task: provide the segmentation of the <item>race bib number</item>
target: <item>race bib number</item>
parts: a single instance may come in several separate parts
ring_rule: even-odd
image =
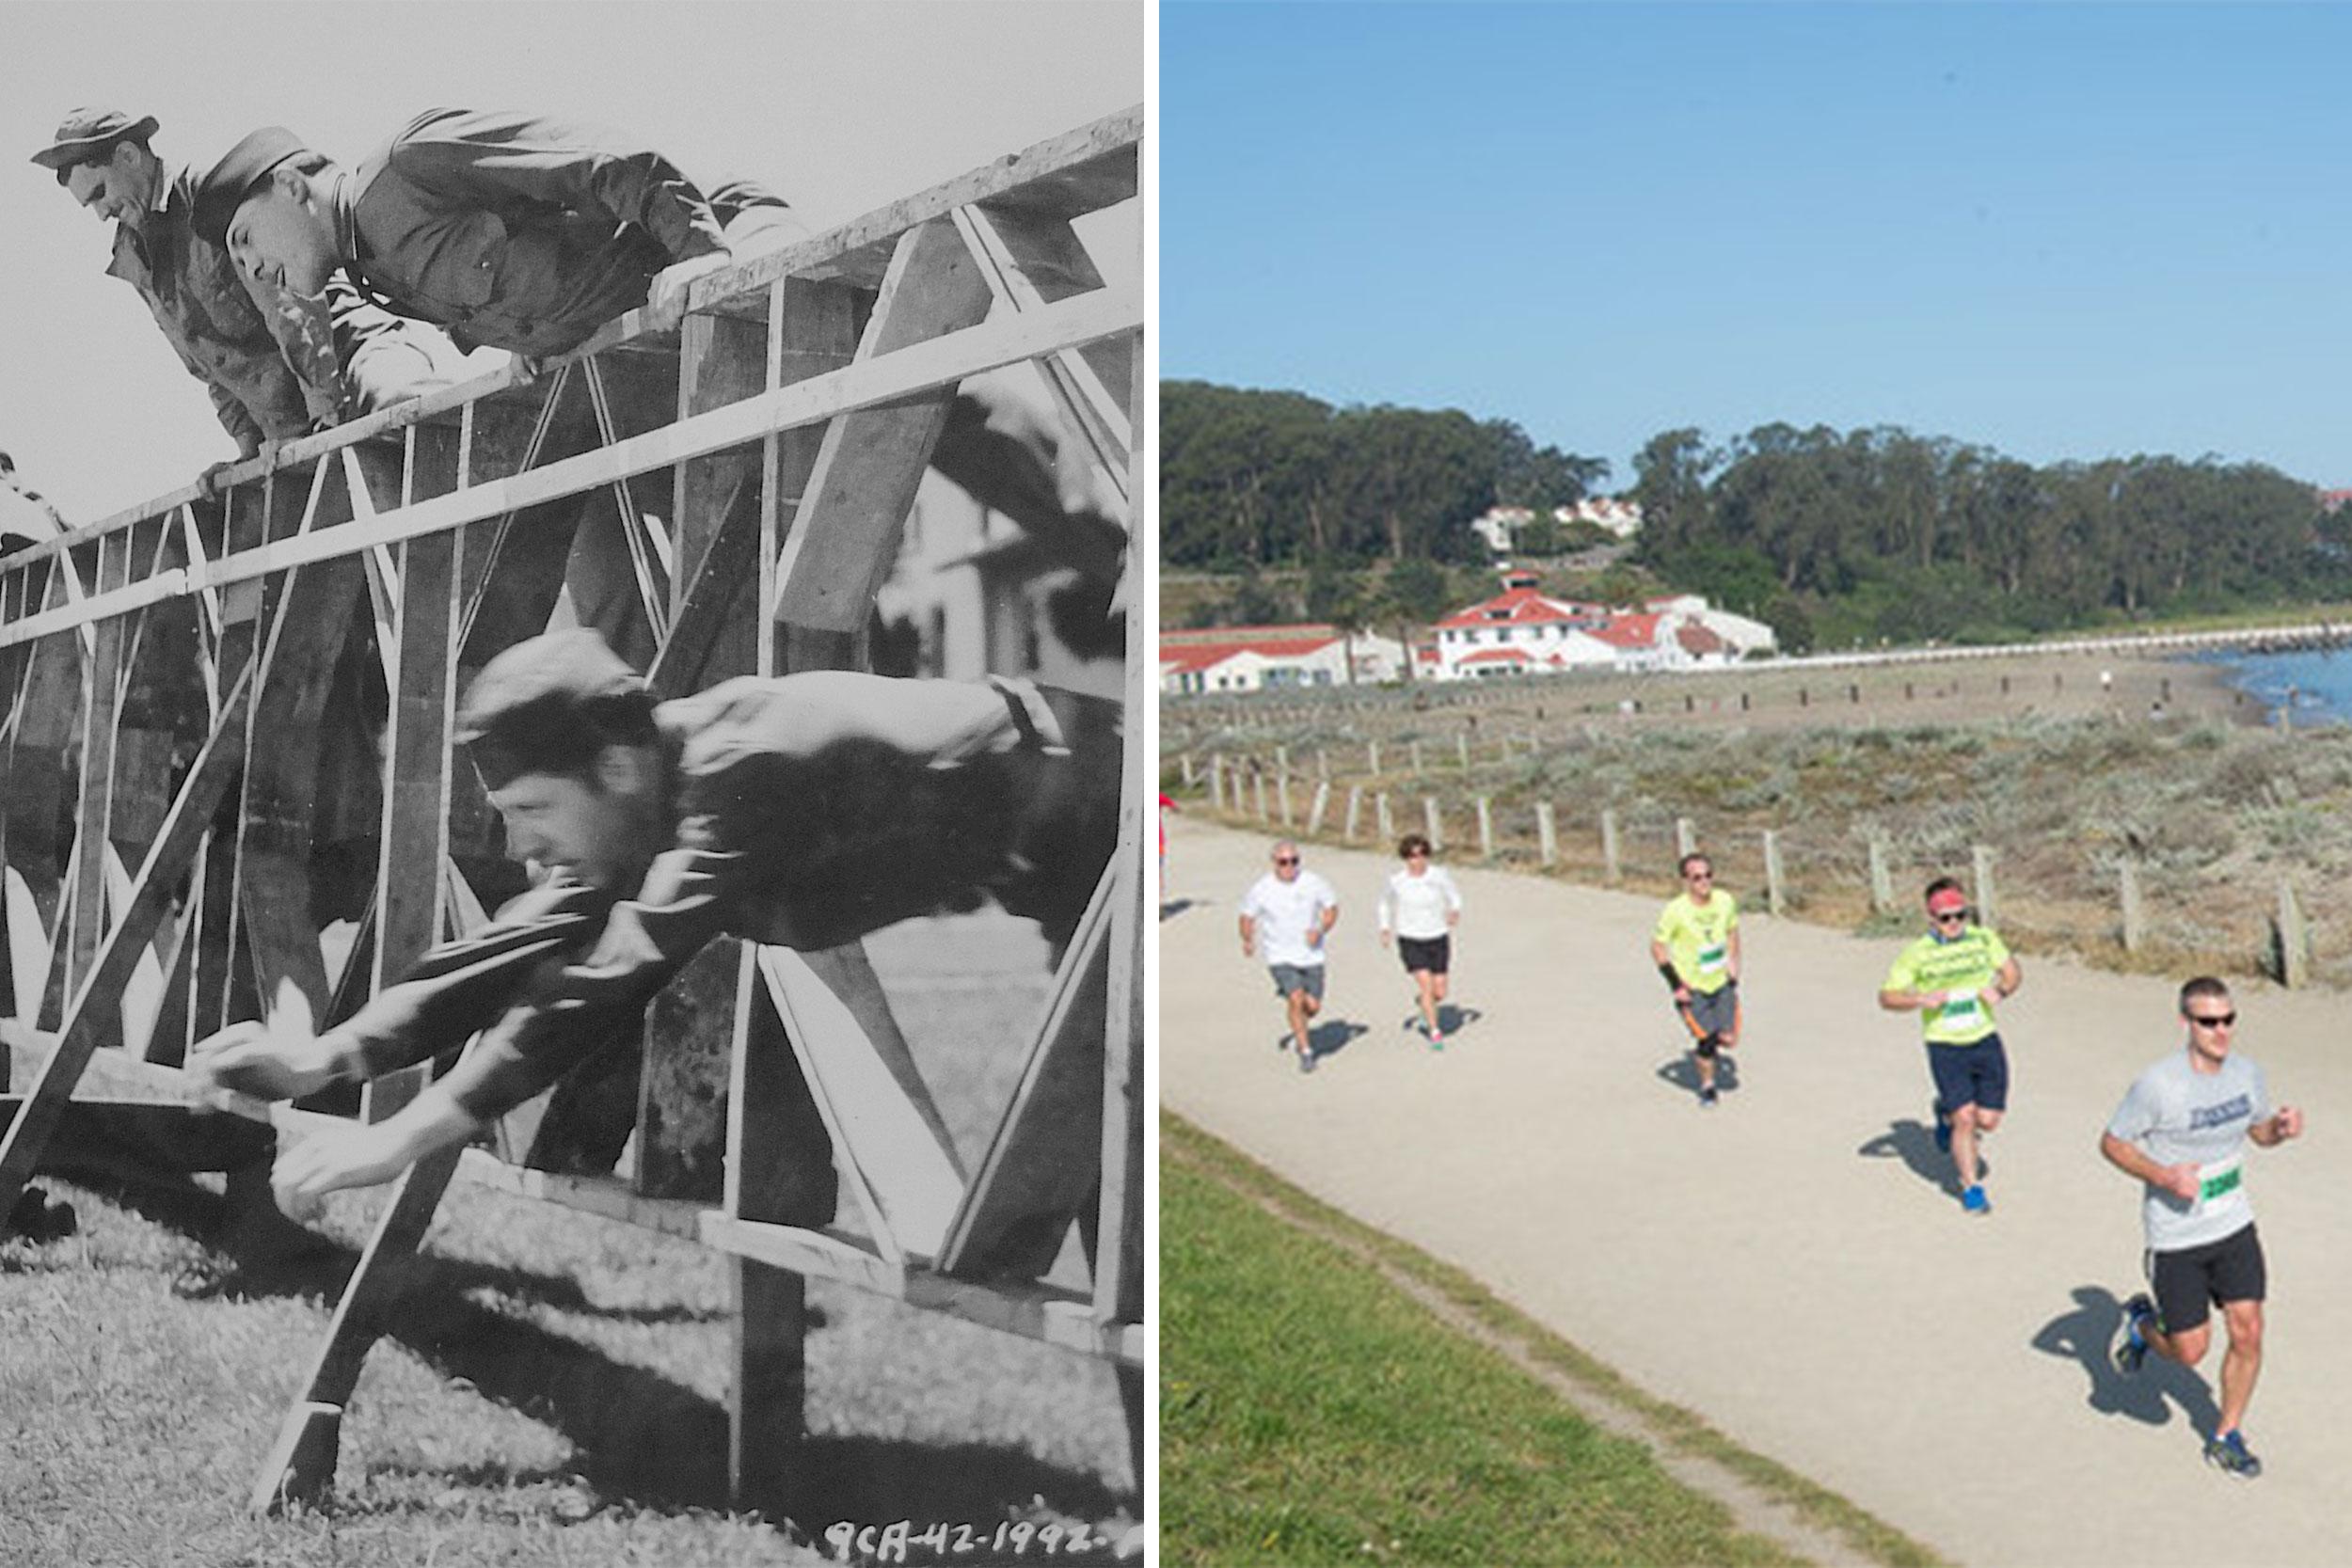
[[[2201,1204],[2209,1208],[2233,1197],[2242,1200],[2243,1156],[2239,1155],[2216,1164],[2201,1166],[2199,1174],[2199,1195]]]
[[[1940,1017],[1944,1023],[1962,1023],[1974,1022],[1981,1016],[1983,1011],[1979,998],[1972,994],[1948,999],[1942,1006]]]
[[[1722,942],[1700,947],[1697,956],[1698,969],[1703,975],[1722,973],[1727,968],[1727,946]]]

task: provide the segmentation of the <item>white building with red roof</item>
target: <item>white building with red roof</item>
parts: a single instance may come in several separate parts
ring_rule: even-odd
[[[1589,670],[1637,672],[1733,662],[1751,646],[1772,647],[1771,628],[1708,609],[1704,599],[1692,594],[1659,600],[1638,610],[1555,597],[1539,592],[1533,573],[1506,573],[1503,593],[1444,617],[1432,627],[1432,641],[1417,662],[1417,672],[1433,679],[1453,680]]]
[[[1402,673],[1406,652],[1397,641],[1366,630],[1344,635],[1333,626],[1313,624],[1272,626],[1236,626],[1162,632],[1158,673],[1162,693],[1172,696],[1210,694],[1339,686],[1349,682],[1351,656],[1355,681],[1371,684],[1396,679]]]

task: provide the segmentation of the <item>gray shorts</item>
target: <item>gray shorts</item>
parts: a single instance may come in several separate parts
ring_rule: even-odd
[[[1730,981],[1712,993],[1692,990],[1688,1003],[1677,1005],[1677,1011],[1682,1015],[1695,1038],[1711,1034],[1736,1034],[1739,1021],[1738,985]]]
[[[1278,994],[1286,997],[1295,992],[1303,991],[1319,1003],[1323,998],[1325,987],[1325,966],[1321,964],[1310,965],[1273,964],[1269,967]]]

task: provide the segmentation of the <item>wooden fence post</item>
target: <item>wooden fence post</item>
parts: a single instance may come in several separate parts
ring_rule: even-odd
[[[2276,935],[2280,983],[2291,990],[2307,983],[2311,956],[2309,928],[2291,883],[2282,878],[2280,883]]]
[[[1375,739],[1368,742],[1366,772],[1375,778],[1380,772],[1380,743]]]
[[[1871,911],[1882,915],[1890,913],[1895,906],[1885,842],[1881,836],[1872,835],[1867,846]]]
[[[1396,840],[1396,835],[1390,800],[1386,791],[1377,793],[1375,798],[1376,816],[1379,837],[1383,844],[1391,844]]]
[[[1490,802],[1487,797],[1481,796],[1476,799],[1476,811],[1482,858],[1490,861],[1495,858],[1495,847]]]
[[[1438,803],[1435,797],[1423,797],[1425,831],[1435,851],[1443,851],[1446,847]]]
[[[1763,831],[1763,853],[1767,884],[1767,900],[1770,912],[1776,917],[1783,915],[1786,910],[1786,901],[1783,872],[1777,834],[1772,829]]]
[[[1286,770],[1278,778],[1277,794],[1280,823],[1286,831],[1294,826],[1293,803],[1289,778]]]
[[[1467,734],[1456,734],[1457,752],[1460,769],[1467,774],[1470,768],[1470,760],[1469,739]]]
[[[1411,773],[1417,778],[1421,775],[1422,768],[1421,742],[1417,739],[1408,744],[1409,766]]]
[[[1191,754],[1188,751],[1180,757],[1181,775],[1183,785],[1188,790],[1196,785],[1195,763]]]
[[[1558,864],[1558,851],[1555,812],[1552,802],[1546,800],[1537,803],[1537,817],[1540,864],[1549,868]]]
[[[1996,901],[1993,872],[1994,851],[1989,847],[1973,846],[1971,849],[1972,879],[1978,922],[1988,927],[1996,923]]]
[[[1677,817],[1676,821],[1676,841],[1677,857],[1686,856],[1697,851],[1697,838],[1693,823],[1688,817]]]
[[[2137,865],[2127,860],[2119,866],[2119,873],[2122,945],[2127,952],[2137,952],[2145,939],[2145,921],[2141,887]]]
[[[1359,832],[1363,792],[1360,785],[1350,785],[1344,811],[1343,842],[1354,844]]]
[[[1220,813],[1226,809],[1223,757],[1221,753],[1212,755],[1210,762],[1210,785],[1212,809]]]
[[[1604,809],[1600,817],[1600,829],[1606,884],[1613,886],[1621,881],[1618,826],[1614,809]]]
[[[1307,832],[1311,836],[1321,833],[1331,794],[1329,783],[1326,781],[1317,783],[1311,806]]]

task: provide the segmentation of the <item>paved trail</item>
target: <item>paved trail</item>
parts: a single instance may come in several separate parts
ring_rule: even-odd
[[[1929,1085],[1915,1018],[1880,1011],[1874,994],[1899,941],[1863,939],[1746,913],[1740,1085],[1709,1113],[1669,1076],[1679,1035],[1645,946],[1658,901],[1454,866],[1469,907],[1457,942],[1454,1001],[1477,1014],[1439,1055],[1400,1027],[1410,1011],[1408,981],[1375,936],[1375,899],[1392,860],[1310,846],[1305,854],[1343,898],[1316,1074],[1273,1049],[1281,1016],[1262,967],[1239,956],[1234,910],[1270,841],[1177,819],[1161,938],[1161,1088],[1164,1103],[1327,1201],[1455,1265],[1648,1387],[1967,1564],[2337,1564],[2352,1556],[2352,1508],[2338,1499],[2352,1461],[2352,1011],[2344,997],[2240,985],[2241,1048],[2265,1067],[2274,1098],[2307,1109],[2305,1137],[2250,1156],[2249,1187],[2272,1266],[2267,1357],[2247,1428],[2267,1474],[2241,1483],[2203,1465],[2198,1432],[2213,1418],[2221,1336],[2199,1376],[2159,1360],[2127,1382],[2106,1364],[2119,1301],[2140,1284],[2137,1191],[2096,1155],[2097,1134],[2136,1071],[2181,1042],[2170,981],[2107,974],[2025,955],[2026,988],[2002,1012],[2014,1076],[2010,1119],[1989,1144],[1991,1218],[1963,1216],[1927,1131]]]

